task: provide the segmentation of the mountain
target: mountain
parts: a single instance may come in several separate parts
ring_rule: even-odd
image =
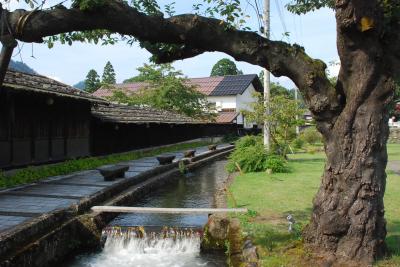
[[[78,89],[84,90],[85,88],[85,81],[81,81],[76,84],[72,86]]]
[[[9,65],[9,69],[25,73],[30,74],[38,74],[35,70],[31,68],[26,64],[22,62],[16,61],[11,60]]]

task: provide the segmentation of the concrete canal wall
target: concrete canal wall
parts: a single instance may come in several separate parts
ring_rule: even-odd
[[[90,212],[90,208],[95,205],[130,205],[152,191],[180,177],[179,162],[168,165],[155,167],[132,178],[125,178],[120,182],[97,192],[89,197],[83,199],[67,208],[54,211],[43,215],[0,236],[0,266],[56,266],[66,257],[77,251],[81,252],[87,249],[92,249],[99,246],[102,228],[118,214]],[[190,162],[186,161],[186,169],[193,170],[218,159],[223,158],[231,153],[233,146],[227,146],[213,151],[209,151],[193,158]]]

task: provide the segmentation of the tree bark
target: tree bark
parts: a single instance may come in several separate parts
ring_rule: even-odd
[[[345,110],[339,120],[345,120],[352,116],[353,124],[337,122],[331,134],[325,137],[325,146],[327,159],[321,185],[313,203],[313,212],[311,220],[304,233],[305,240],[316,252],[324,252],[334,257],[337,262],[353,260],[368,264],[385,254],[386,250],[384,242],[386,234],[383,199],[386,177],[385,170],[387,161],[386,144],[388,133],[388,111],[384,109],[390,98],[377,99],[380,91],[387,86],[392,86],[383,80],[377,84],[371,94],[357,109],[355,113]]]
[[[385,48],[382,41],[382,7],[374,0],[366,4],[359,1],[342,1],[344,5],[337,5],[336,13],[338,32],[338,49],[342,64],[336,88],[342,93],[344,108],[335,121],[331,130],[324,134],[327,159],[321,185],[313,203],[313,211],[311,221],[304,231],[305,240],[314,250],[327,254],[329,259],[337,262],[365,266],[386,254],[385,241],[386,227],[383,198],[385,190],[386,180],[385,170],[387,162],[386,143],[389,131],[388,124],[389,112],[386,108],[392,99],[394,90],[393,74],[389,62],[390,53]]]

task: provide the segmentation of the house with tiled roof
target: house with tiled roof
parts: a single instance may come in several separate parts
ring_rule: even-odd
[[[235,124],[241,125],[245,128],[253,128],[253,123],[246,121],[246,118],[242,115],[240,110],[249,109],[249,104],[258,100],[252,95],[256,92],[263,92],[263,88],[261,82],[256,74],[250,74],[246,75],[238,75],[222,76],[198,78],[189,78],[189,85],[194,85],[197,90],[207,96],[208,102],[215,106],[215,107],[218,112],[217,123],[226,124],[234,123]],[[146,88],[147,84],[142,82],[136,83],[117,84],[113,89],[103,87],[93,93],[94,96],[104,98],[112,96],[114,90],[121,90],[128,94],[128,95],[134,93],[143,88]]]

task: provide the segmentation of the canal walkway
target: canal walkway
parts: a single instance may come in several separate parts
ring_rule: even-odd
[[[0,191],[0,235],[13,229],[18,226],[42,215],[57,210],[66,208],[107,188],[123,182],[127,179],[133,179],[143,173],[156,168],[160,166],[155,156],[153,157],[147,157],[136,160],[118,163],[128,165],[129,169],[125,174],[125,179],[117,179],[113,181],[105,181],[98,170],[91,170],[78,172],[67,175],[52,177],[42,180],[37,183],[10,189]],[[183,150],[178,152],[166,153],[162,155],[175,155],[177,161],[183,158]],[[208,147],[200,147],[196,149],[196,156],[207,153]],[[218,149],[224,148],[229,145],[219,145]]]

